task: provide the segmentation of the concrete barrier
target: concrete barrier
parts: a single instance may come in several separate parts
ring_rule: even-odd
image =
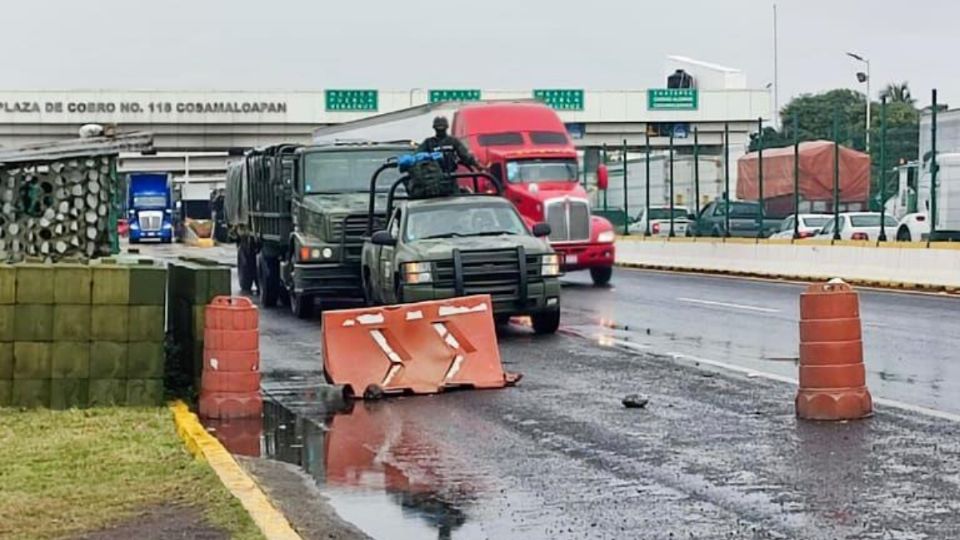
[[[625,237],[617,240],[617,257],[619,265],[659,269],[696,271],[807,280],[816,280],[840,277],[850,282],[882,286],[960,290],[960,245],[947,244],[929,247],[922,243],[888,243],[879,245],[867,242],[778,241],[743,239],[651,239]]]

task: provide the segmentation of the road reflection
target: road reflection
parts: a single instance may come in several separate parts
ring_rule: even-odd
[[[431,438],[429,430],[407,400],[394,400],[386,402],[341,404],[338,408],[309,417],[298,415],[275,403],[265,403],[263,445],[266,457],[298,465],[318,482],[340,515],[374,537],[397,538],[449,538],[469,536],[459,533],[468,520],[467,509],[476,502],[477,484],[462,460],[455,459]]]

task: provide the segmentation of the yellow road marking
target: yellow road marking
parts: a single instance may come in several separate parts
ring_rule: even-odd
[[[196,457],[207,461],[227,488],[242,504],[267,540],[301,540],[300,536],[292,527],[282,513],[275,508],[261,489],[244,471],[218,440],[207,432],[196,417],[181,400],[177,400],[169,405],[173,414],[178,434],[183,440],[186,447]]]

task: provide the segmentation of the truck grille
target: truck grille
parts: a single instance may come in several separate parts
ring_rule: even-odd
[[[332,224],[332,241],[342,243],[346,260],[359,260],[361,256],[362,246],[366,235],[368,218],[367,214],[352,214],[341,220],[337,221]],[[376,231],[385,227],[385,217],[382,215],[374,215],[373,230]]]
[[[546,221],[551,227],[550,242],[559,242],[586,241],[590,239],[590,213],[587,201],[582,200],[559,199],[554,201],[548,201],[545,206]]]
[[[141,211],[138,215],[141,231],[147,231],[151,232],[160,230],[162,225],[162,212],[158,211]]]
[[[460,260],[463,289],[463,295],[482,294],[490,294],[495,305],[526,303],[526,298],[521,298],[521,288],[527,284],[541,280],[541,260],[539,255],[524,254],[526,265],[526,279],[521,281],[520,266],[520,249],[503,249],[501,250],[460,251]],[[436,286],[442,288],[456,287],[455,264],[454,260],[436,261]]]

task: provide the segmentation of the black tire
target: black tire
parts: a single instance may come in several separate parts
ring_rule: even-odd
[[[309,319],[312,317],[314,310],[314,297],[310,295],[297,295],[291,290],[289,293],[289,304],[291,313],[299,319]]]
[[[129,239],[129,244],[138,244],[140,243],[140,239],[135,239],[131,237]]]
[[[909,229],[905,227],[902,227],[898,229],[896,236],[896,241],[907,242],[911,241],[911,237]]]
[[[271,308],[276,307],[280,292],[279,259],[264,256],[262,252],[257,257],[257,279],[259,286],[260,306],[266,308]]]
[[[237,246],[237,266],[239,286],[242,292],[246,293],[250,293],[256,280],[257,266],[256,256],[249,247],[242,243]]]
[[[590,269],[590,275],[595,286],[604,286],[610,283],[613,271],[611,267],[594,267]]]
[[[536,314],[531,317],[534,331],[537,335],[541,335],[554,334],[558,330],[560,321],[560,309],[547,311]]]

